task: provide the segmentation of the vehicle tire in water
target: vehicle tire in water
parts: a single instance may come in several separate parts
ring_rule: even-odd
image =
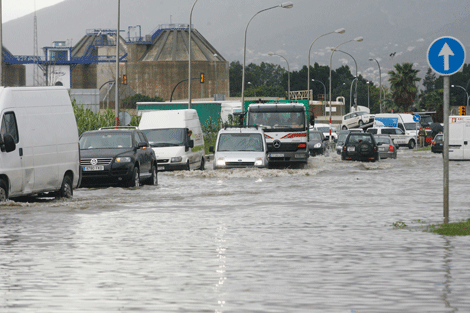
[[[65,198],[69,199],[73,198],[73,192],[72,179],[69,175],[65,175],[60,189],[58,193],[58,198]]]
[[[409,149],[411,149],[415,148],[415,144],[416,145],[414,140],[410,140],[408,145]]]
[[[203,171],[205,168],[205,159],[206,158],[202,157],[200,166],[199,170]]]
[[[185,170],[188,171],[190,170],[190,166],[189,159],[186,164]]]
[[[152,172],[152,174],[148,181],[148,184],[151,185],[158,185],[158,177],[157,166],[155,165],[153,165],[151,170]]]
[[[0,202],[3,202],[7,200],[8,198],[7,185],[5,181],[1,179],[0,180]]]
[[[139,187],[140,185],[140,171],[139,167],[135,166],[134,169],[133,174],[131,178],[128,182],[128,187]]]

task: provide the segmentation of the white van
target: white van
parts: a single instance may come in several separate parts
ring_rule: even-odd
[[[399,113],[398,115],[400,116],[404,126],[404,130],[405,134],[410,135],[416,137],[418,136],[419,127],[420,127],[419,123],[415,122],[413,119],[414,114],[408,113]]]
[[[145,112],[142,115],[139,127],[146,136],[157,157],[157,163],[158,171],[175,170],[184,170],[197,169],[204,170],[204,166],[205,162],[204,157],[204,142],[203,135],[198,115],[196,109],[185,109],[181,110],[160,110]]]
[[[73,194],[73,188],[78,187],[80,178],[79,163],[79,140],[77,127],[73,109],[67,89],[63,87],[0,87],[0,107],[1,129],[0,144],[1,148],[0,157],[0,199],[4,201],[9,198],[30,195],[37,195],[54,192],[56,196],[71,198]]]
[[[470,116],[449,116],[449,160],[470,160]]]

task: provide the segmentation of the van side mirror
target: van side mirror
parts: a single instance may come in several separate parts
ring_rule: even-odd
[[[192,140],[189,140],[188,144],[189,148],[193,148],[194,146],[194,140],[190,139]]]
[[[209,151],[210,153],[214,153],[214,146],[209,146]]]
[[[16,149],[16,145],[14,140],[12,136],[9,134],[4,134],[3,137],[3,142],[1,139],[1,135],[0,137],[0,141],[1,151],[4,152],[11,152],[15,150]]]

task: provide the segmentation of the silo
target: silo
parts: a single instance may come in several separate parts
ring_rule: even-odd
[[[157,96],[169,101],[173,91],[173,100],[183,100],[188,98],[188,56],[189,26],[184,25],[164,25],[159,28],[150,39],[154,37],[152,41],[142,42],[127,42],[128,54],[126,68],[128,83],[136,92],[152,97]],[[213,99],[215,94],[229,96],[229,64],[223,57],[196,29],[192,28],[191,39],[191,49],[192,57],[191,70],[192,74],[191,93],[192,99],[204,98]],[[201,74],[204,74],[204,83],[200,82]]]

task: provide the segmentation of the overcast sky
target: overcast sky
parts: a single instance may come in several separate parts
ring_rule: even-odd
[[[42,8],[56,4],[65,0],[0,0],[2,4],[2,13],[3,23],[8,22],[8,21],[25,15],[34,12],[36,6],[36,10],[42,9]]]

